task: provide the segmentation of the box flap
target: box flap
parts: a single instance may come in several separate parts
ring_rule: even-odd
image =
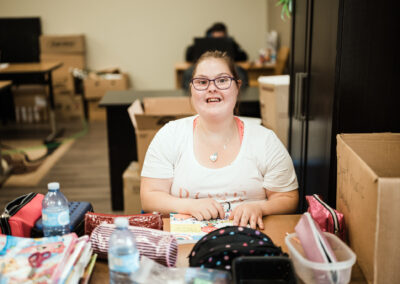
[[[399,244],[400,228],[397,224],[400,224],[400,208],[398,205],[400,202],[400,177],[395,178],[383,178],[379,179],[378,188],[378,198],[377,219],[375,241],[375,247],[374,256],[375,254],[374,265],[375,270],[374,277],[374,283],[399,283],[400,277],[400,256],[400,248]],[[390,255],[386,253],[390,251]]]
[[[143,114],[144,112],[141,103],[139,99],[137,99],[129,106],[127,110],[132,123],[135,129],[137,129],[137,123],[135,118],[135,114]]]
[[[371,133],[369,134],[340,134],[340,136],[343,140],[360,158],[376,175],[378,177],[400,177],[400,133]]]
[[[290,76],[288,75],[280,75],[276,76],[261,76],[258,78],[258,82],[261,84],[274,85],[289,85],[290,81]]]
[[[147,97],[143,99],[143,103],[144,109],[146,114],[166,115],[189,114],[195,114],[195,111],[191,104],[189,97]]]

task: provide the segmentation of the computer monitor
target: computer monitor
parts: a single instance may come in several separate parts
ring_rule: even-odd
[[[27,18],[0,18],[0,62],[18,63],[25,62],[39,62],[40,60],[39,56],[40,52],[39,41],[39,37],[41,34],[41,23],[39,17],[31,17]]]
[[[208,51],[213,51],[217,50],[225,52],[232,58],[234,59],[235,57],[235,52],[234,43],[232,39],[227,37],[223,38],[217,38],[207,37],[205,38],[195,38],[194,41],[195,42],[194,49],[194,59],[195,61],[204,53]]]

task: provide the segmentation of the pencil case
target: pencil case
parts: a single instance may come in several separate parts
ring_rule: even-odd
[[[137,247],[141,256],[145,256],[163,265],[170,267],[175,266],[177,258],[178,247],[176,238],[169,232],[142,227],[129,226],[129,230],[133,233]],[[115,228],[115,224],[101,224],[95,228],[90,236],[90,239],[94,253],[97,253],[99,258],[107,259],[108,246],[110,237]]]
[[[153,229],[162,230],[163,228],[163,222],[162,217],[160,213],[150,213],[142,214],[126,215],[104,214],[100,213],[88,212],[85,216],[85,234],[90,235],[95,228],[101,224],[105,223],[108,224],[114,224],[115,217],[123,217],[128,218],[129,225],[133,226],[144,227]]]
[[[0,234],[10,235],[14,236],[23,237],[30,237],[31,231],[34,226],[35,222],[41,217],[42,202],[44,195],[37,193],[30,193],[21,196],[8,203],[5,207],[4,211],[0,219]]]
[[[85,220],[85,214],[88,212],[93,212],[93,207],[91,203],[78,201],[69,202],[70,225],[70,232],[75,232],[79,236],[84,236]],[[42,218],[37,220],[31,233],[31,237],[43,237],[43,227]]]

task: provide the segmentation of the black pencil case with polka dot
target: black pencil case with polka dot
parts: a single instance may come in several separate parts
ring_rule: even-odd
[[[199,240],[193,248],[189,256],[189,263],[191,267],[197,267],[221,269],[231,271],[232,263],[234,258],[242,256],[287,256],[287,254],[282,252],[281,248],[276,246],[268,236],[258,230],[255,230],[247,227],[235,226],[228,226],[211,232]]]

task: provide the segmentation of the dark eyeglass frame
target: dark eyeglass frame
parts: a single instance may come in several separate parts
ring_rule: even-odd
[[[213,79],[203,78],[194,78],[190,80],[190,82],[196,90],[201,91],[207,90],[209,88],[211,80],[214,84],[217,89],[222,90],[226,90],[230,88],[232,84],[233,81],[237,82],[237,79],[231,76],[220,76],[218,77]],[[207,85],[204,89],[197,89],[193,83],[194,80],[199,80],[197,79],[206,80],[207,80],[208,84]],[[229,86],[225,88],[222,88],[218,87],[215,81],[222,78],[230,79]]]

